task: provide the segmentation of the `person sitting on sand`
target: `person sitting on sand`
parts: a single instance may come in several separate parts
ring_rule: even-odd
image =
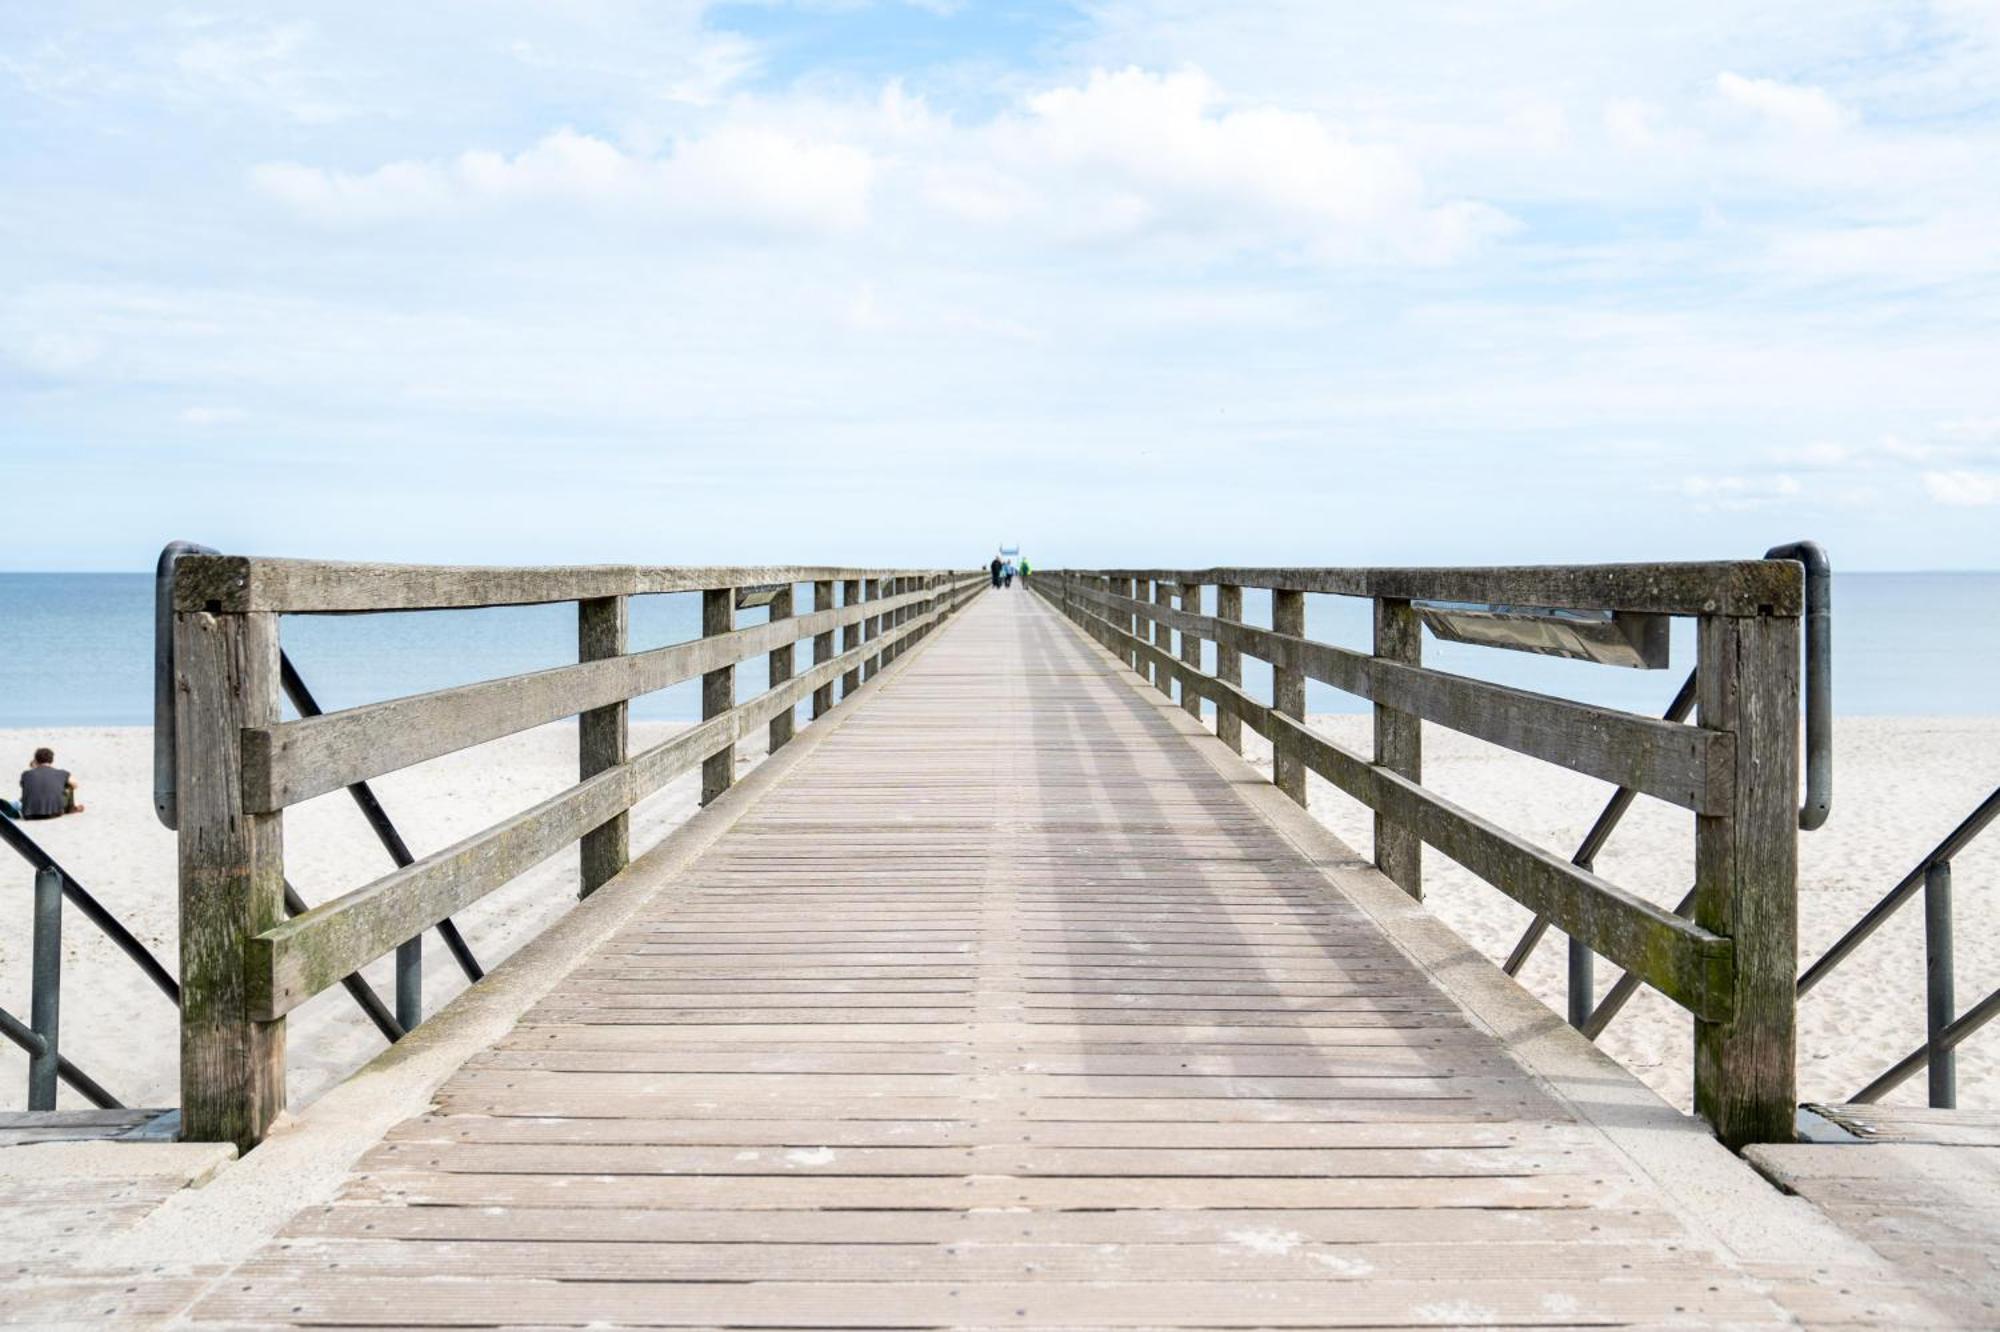
[[[55,755],[51,748],[41,747],[34,752],[32,766],[20,775],[21,814],[24,819],[43,819],[59,817],[66,814],[84,812],[84,807],[76,801],[76,782],[68,771],[54,767]]]

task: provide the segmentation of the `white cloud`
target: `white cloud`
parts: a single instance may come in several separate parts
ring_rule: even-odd
[[[855,229],[867,220],[875,165],[867,153],[843,143],[811,141],[756,127],[724,127],[706,135],[678,140],[664,157],[631,154],[602,139],[563,128],[512,157],[487,151],[466,152],[448,162],[394,162],[365,173],[348,173],[289,163],[263,164],[252,171],[252,182],[264,193],[318,222],[360,224],[451,215],[513,205],[568,202],[634,217],[741,223],[802,232]]]
[[[1132,67],[1093,71],[1085,81],[1029,96],[1022,108],[958,139],[954,158],[934,165],[925,192],[932,203],[963,220],[1002,226],[1033,220],[1040,228],[1087,238],[1157,233],[1220,236],[1241,247],[1290,249],[1317,259],[1385,258],[1426,263],[1454,261],[1513,225],[1499,210],[1475,202],[1432,199],[1414,162],[1391,145],[1359,142],[1322,117],[1296,110],[1234,101],[1197,68],[1162,74]]]
[[[1726,101],[1751,112],[1783,128],[1802,133],[1825,134],[1839,130],[1850,121],[1849,113],[1821,88],[1789,84],[1770,79],[1748,78],[1726,71],[1717,76],[1717,90]]]
[[[1797,478],[1783,474],[1765,476],[1734,474],[1717,475],[1695,474],[1682,479],[1679,488],[1681,493],[1701,507],[1734,510],[1762,507],[1798,498],[1805,492]]]
[[[1925,472],[1923,476],[1924,486],[1931,499],[1942,505],[1966,508],[2000,506],[2000,472],[1981,472],[1966,470]]]

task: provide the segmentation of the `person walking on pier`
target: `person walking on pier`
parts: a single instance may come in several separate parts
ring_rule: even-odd
[[[998,589],[1002,584],[1003,562],[996,554],[989,567],[990,577],[993,588]]]

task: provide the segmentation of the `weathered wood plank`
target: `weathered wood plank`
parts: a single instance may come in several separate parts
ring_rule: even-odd
[[[284,1023],[277,1015],[259,1014],[244,971],[246,941],[285,919],[282,816],[251,811],[244,807],[240,740],[243,729],[275,723],[280,709],[278,617],[267,613],[215,615],[196,610],[174,616],[181,1006],[181,1098],[184,1132],[189,1140],[234,1142],[246,1149],[257,1141],[285,1106]]]
[[[624,764],[629,758],[629,705],[622,700],[579,714],[579,781],[586,781],[604,771]],[[622,809],[596,828],[585,832],[580,841],[580,896],[586,897],[625,869],[630,857],[629,813]],[[579,660],[586,662],[625,656],[629,645],[629,619],[627,598],[615,597],[579,601]]]
[[[176,565],[176,609],[226,612],[339,613],[462,608],[541,603],[880,576],[892,571],[834,566],[649,566],[625,565],[522,567],[411,565],[286,559],[229,555],[187,555]]]
[[[1733,806],[1725,813],[1697,817],[1694,921],[1735,941],[1733,1009],[1721,1020],[1698,1021],[1695,1030],[1695,1107],[1732,1148],[1755,1142],[1790,1142],[1795,1131],[1796,1080],[1797,878],[1800,623],[1796,617],[1709,617],[1698,628],[1697,716],[1701,727],[1732,734],[1737,772]]]
[[[594,658],[566,666],[429,692],[252,729],[244,736],[246,798],[258,811],[276,809],[388,772],[580,713],[599,709],[702,675],[705,687],[757,653],[790,651],[789,644],[859,616],[860,612],[832,611],[735,629],[733,600],[728,610],[729,629],[710,629],[711,604],[719,604],[718,593],[704,593],[704,637],[639,653]],[[717,610],[712,623],[724,623]]]
[[[767,678],[770,687],[777,687],[790,679],[794,673],[795,651],[793,639],[771,649],[767,658]],[[793,738],[796,730],[796,718],[794,709],[787,709],[772,717],[768,725],[767,752],[775,752]],[[769,605],[768,619],[773,626],[793,619],[795,592],[789,584],[775,593]],[[804,637],[795,627],[791,632]]]
[[[835,581],[822,578],[813,582],[813,610],[815,614],[833,611],[837,608],[834,596]],[[813,640],[813,662],[817,665],[830,661],[834,655],[835,631],[829,627],[816,633]],[[813,691],[811,716],[815,721],[830,712],[834,706],[835,684],[830,681]]]
[[[1224,684],[1240,687],[1242,682],[1242,654],[1239,648],[1218,633],[1216,637],[1216,678]],[[1243,588],[1234,584],[1218,584],[1217,589],[1216,621],[1240,624],[1243,618]],[[1243,751],[1241,718],[1237,714],[1218,709],[1216,716],[1216,733],[1223,743],[1239,754]]]
[[[1305,778],[1306,768],[1303,757],[1289,741],[1290,732],[1280,728],[1269,733],[1274,745],[1274,781],[1279,790],[1301,806],[1308,804]],[[1272,712],[1303,723],[1305,712],[1305,676],[1296,665],[1274,662]],[[1280,588],[1272,593],[1272,630],[1276,634],[1301,640],[1305,634],[1305,601],[1303,592]]]
[[[1725,810],[1733,798],[1733,736],[1428,669],[1256,627],[1230,623],[1220,616],[1185,625],[1235,651],[1247,653],[1393,710],[1701,812]],[[1127,608],[1116,599],[1087,592],[1080,598],[1115,615]],[[1149,617],[1157,610],[1139,605],[1137,613]]]
[[[1611,609],[1679,615],[1799,615],[1803,607],[1803,574],[1796,562],[1771,560],[1547,566],[1368,568],[1283,567],[1208,568],[1195,570],[1111,569],[1091,571],[1113,577],[1233,584],[1276,590],[1410,600],[1432,600],[1589,610]]]
[[[1421,784],[1421,729],[1419,716],[1378,702],[1373,707],[1374,764],[1414,783]],[[1374,860],[1377,868],[1413,898],[1422,898],[1421,852],[1422,842],[1415,828],[1401,824],[1377,810],[1373,823]],[[1414,669],[1421,667],[1422,625],[1409,601],[1378,597],[1373,603],[1374,658]]]
[[[394,946],[526,871],[699,762],[707,769],[720,756],[733,753],[734,742],[858,660],[856,656],[837,658],[650,748],[512,818],[262,932],[242,947],[253,1012],[275,1018]],[[733,600],[727,590],[710,595],[733,616]]]

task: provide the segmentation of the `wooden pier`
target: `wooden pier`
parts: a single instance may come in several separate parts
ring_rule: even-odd
[[[493,1042],[472,1055],[261,1250],[210,1286],[191,1317],[235,1326],[1001,1326],[1288,1327],[1929,1324],[1945,1315],[1877,1270],[1457,942],[1376,869],[1344,850],[1217,740],[1039,598],[1019,590],[983,596],[801,742],[789,766],[703,812],[728,824],[687,864],[637,862],[606,890],[639,903]]]

